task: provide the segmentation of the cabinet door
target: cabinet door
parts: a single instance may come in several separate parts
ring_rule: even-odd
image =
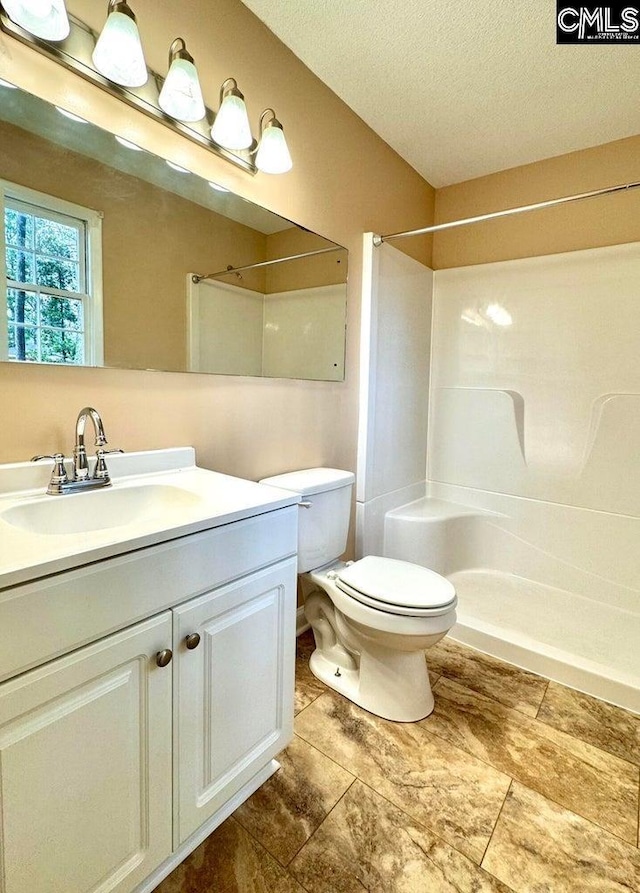
[[[171,613],[167,613],[109,637],[0,685],[0,779],[1,791],[0,892],[7,893],[123,893],[132,889],[171,853],[171,667],[157,667],[156,652],[171,645]]]
[[[291,559],[212,592],[174,610],[174,648],[176,656],[174,671],[174,717],[175,749],[178,756],[177,788],[174,796],[176,847],[211,816],[290,741],[293,733],[293,701],[295,634],[296,560]],[[192,651],[187,648],[187,637],[199,634],[200,642]]]

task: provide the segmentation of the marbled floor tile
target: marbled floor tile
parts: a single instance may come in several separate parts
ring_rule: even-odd
[[[309,659],[315,647],[312,630],[307,630],[296,639],[295,694],[294,711],[296,715],[311,703],[326,690],[326,686],[313,675],[309,667]]]
[[[310,840],[291,863],[290,870],[308,893],[361,893],[366,890],[381,893],[510,893],[506,887],[424,827],[361,782],[356,781]]]
[[[305,893],[294,878],[232,818],[225,822],[157,887],[154,893]]]
[[[464,686],[472,689],[531,716],[535,717],[544,696],[549,681],[537,675],[484,654],[446,637],[427,652],[427,660],[430,667],[435,673],[443,675]]]
[[[287,749],[277,756],[282,768],[234,812],[234,818],[262,844],[283,865],[287,865],[320,824],[355,779],[352,775],[300,738],[296,736]]]
[[[563,731],[590,743],[621,758],[640,765],[640,717],[625,710],[571,689],[551,681],[538,714],[538,719]]]
[[[506,801],[482,864],[485,869],[510,886],[517,893],[638,893],[640,889],[640,851],[571,812],[514,782]]]
[[[588,744],[441,677],[435,689],[435,711],[419,725],[470,753],[520,782],[627,840],[635,843],[637,834],[639,775],[637,767]]]
[[[373,716],[335,693],[327,691],[296,718],[296,730],[299,735],[417,820],[443,837],[446,841],[477,862],[481,859],[510,783],[509,777],[458,748],[431,735],[416,723],[392,723]]]

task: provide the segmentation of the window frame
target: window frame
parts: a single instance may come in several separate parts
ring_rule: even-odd
[[[26,361],[30,365],[64,366],[70,368],[104,365],[103,287],[102,282],[102,227],[103,213],[15,183],[0,179],[0,203],[2,215],[1,223],[3,236],[0,240],[0,274],[2,281],[2,291],[0,307],[0,360],[18,364],[26,362],[10,358],[8,352],[8,288],[16,288],[16,283],[7,279],[6,244],[4,225],[6,207],[12,203],[28,205],[41,212],[43,216],[66,225],[73,225],[78,221],[84,234],[80,264],[84,274],[85,291],[77,293],[34,284],[32,288],[42,294],[82,301],[84,320],[84,363],[50,363],[40,360],[34,362]],[[26,291],[30,290],[30,283],[19,283],[18,287],[24,285]]]

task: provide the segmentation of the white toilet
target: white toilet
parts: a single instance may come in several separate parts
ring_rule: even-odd
[[[300,494],[302,498],[299,516],[298,565],[305,592],[305,615],[313,630],[316,646],[310,660],[311,671],[326,684],[368,711],[389,720],[411,722],[431,714],[434,705],[424,651],[442,638],[455,623],[457,598],[453,585],[443,577],[421,566],[392,559],[370,556],[346,564],[338,560],[346,547],[351,506],[351,495],[355,477],[351,472],[316,467],[271,477],[260,482]]]

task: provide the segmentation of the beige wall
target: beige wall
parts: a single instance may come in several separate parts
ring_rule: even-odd
[[[344,251],[336,251],[266,268],[266,293],[268,294],[347,282],[348,264],[348,253]],[[331,243],[319,236],[296,228],[295,227],[267,236],[267,255],[269,259],[291,256],[309,251],[320,250],[327,247],[331,247]]]
[[[273,106],[284,125],[295,163],[293,171],[284,177],[249,176],[124,105],[7,37],[0,58],[0,76],[134,141],[350,249],[347,366],[345,383],[322,383],[106,370],[3,366],[0,370],[0,408],[4,420],[0,436],[0,461],[17,461],[39,452],[70,449],[76,411],[89,402],[103,414],[111,444],[130,450],[194,444],[201,465],[252,478],[294,468],[322,464],[354,468],[357,418],[358,332],[363,231],[391,232],[428,223],[433,219],[434,190],[304,67],[238,0],[178,4],[170,0],[136,0],[135,9],[142,32],[148,64],[157,71],[165,70],[168,46],[174,37],[183,35],[198,64],[207,104],[215,109],[220,83],[233,74],[246,96],[251,117],[255,122],[264,107]],[[69,0],[68,9],[98,29],[105,18],[104,0]],[[430,261],[430,243],[416,240],[407,250]]]
[[[549,254],[636,241],[640,241],[640,189],[635,191],[582,201],[572,204],[464,227],[437,234],[434,241],[433,262],[436,269]],[[604,145],[512,169],[437,190],[436,223],[444,222],[640,180],[640,135]],[[399,248],[404,243],[394,242]]]

